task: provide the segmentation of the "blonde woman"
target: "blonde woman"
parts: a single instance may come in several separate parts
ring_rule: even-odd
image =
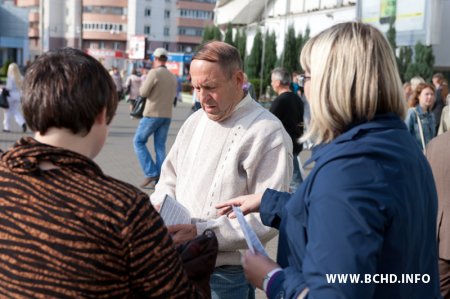
[[[301,52],[301,63],[304,70],[305,93],[311,108],[311,123],[303,139],[311,139],[316,145],[313,149],[311,160],[315,162],[313,169],[293,195],[268,189],[264,193],[239,197],[217,206],[219,213],[232,217],[231,204],[239,205],[244,213],[259,211],[263,224],[279,229],[278,259],[276,263],[265,256],[247,251],[242,259],[246,277],[252,284],[264,290],[269,298],[318,298],[375,299],[394,298],[399,299],[440,298],[437,258],[436,223],[437,199],[433,175],[423,153],[407,130],[403,120],[406,109],[402,87],[392,49],[380,31],[367,24],[349,22],[333,26],[309,40]],[[414,283],[402,283],[402,277],[407,273],[415,273],[417,278]]]
[[[11,63],[8,68],[7,75],[7,81],[6,88],[9,92],[8,101],[9,105],[9,109],[5,109],[4,111],[3,132],[10,132],[10,125],[12,116],[20,127],[21,126],[23,132],[26,132],[27,129],[26,124],[21,112],[20,96],[21,94],[20,90],[22,83],[23,78],[22,77],[18,65],[15,63]]]

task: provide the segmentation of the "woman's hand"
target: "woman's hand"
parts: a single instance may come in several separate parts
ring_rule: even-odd
[[[279,265],[269,258],[257,252],[254,254],[248,249],[242,257],[242,264],[244,268],[246,277],[249,282],[253,285],[263,290],[263,281],[265,276],[272,270],[280,267]]]
[[[196,225],[190,224],[178,224],[176,225],[172,225],[167,227],[168,231],[171,235],[173,240],[176,245],[189,241],[193,239],[197,236],[197,232]]]
[[[244,215],[254,212],[258,213],[263,193],[253,194],[237,197],[228,201],[218,204],[215,206],[218,211],[218,215],[228,215],[229,218],[234,218],[236,217],[232,210],[232,206],[239,206],[241,210]]]

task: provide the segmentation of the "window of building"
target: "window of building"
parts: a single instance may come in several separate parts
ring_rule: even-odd
[[[85,5],[87,6],[83,6],[83,12],[90,13],[106,14],[121,15],[125,15],[128,13],[127,12],[126,8],[121,7],[105,6],[93,6]]]
[[[164,15],[165,18],[170,18],[170,10],[165,10]]]
[[[170,34],[170,28],[168,27],[164,27],[164,36],[169,36]]]
[[[179,27],[178,29],[178,33],[179,35],[196,36],[202,36],[203,34],[203,29],[199,28],[183,27]]]
[[[149,26],[145,26],[144,29],[144,34],[150,34],[151,32],[151,27]]]
[[[180,12],[180,17],[195,19],[201,19],[206,20],[213,19],[213,12],[209,11],[198,10],[186,9],[181,9]]]
[[[144,14],[146,17],[151,16],[151,9],[150,8],[146,8]]]
[[[216,2],[216,0],[191,0],[189,1],[197,2],[210,3],[215,4]]]
[[[105,42],[104,41],[100,41],[99,43],[99,47],[100,49],[104,49],[105,47]]]
[[[166,48],[164,49],[169,50],[169,43],[163,42],[163,48]]]

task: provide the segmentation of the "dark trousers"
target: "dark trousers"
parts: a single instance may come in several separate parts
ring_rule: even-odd
[[[440,286],[441,295],[443,296],[443,299],[450,299],[450,260],[439,259],[438,266],[439,266]]]

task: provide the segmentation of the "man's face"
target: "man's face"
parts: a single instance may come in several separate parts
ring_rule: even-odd
[[[190,72],[192,80],[192,84],[196,91],[199,100],[203,109],[211,120],[218,121],[223,121],[231,115],[236,105],[241,101],[244,96],[242,88],[243,80],[243,75],[242,71],[236,70],[230,78],[224,70],[216,63],[203,60],[195,60],[191,62]]]
[[[436,77],[434,78],[432,78],[432,82],[435,87],[437,87],[441,85],[442,81],[440,78]]]
[[[278,90],[277,92],[278,87],[280,84],[280,80],[277,80],[273,74],[271,76],[271,86],[274,91],[274,92],[278,94]]]

